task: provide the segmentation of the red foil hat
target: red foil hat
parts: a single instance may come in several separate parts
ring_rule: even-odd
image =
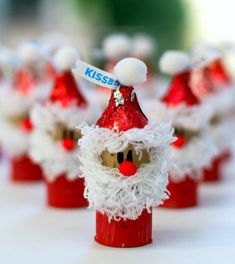
[[[20,92],[25,95],[31,90],[32,90],[34,86],[37,82],[38,81],[34,73],[29,70],[24,68],[20,68],[16,73],[14,82],[16,89]]]
[[[216,87],[219,86],[228,85],[231,81],[230,77],[223,64],[221,59],[220,58],[215,60],[208,65],[208,70],[210,81],[214,84],[212,85]]]
[[[64,71],[56,76],[53,89],[52,90],[49,100],[52,102],[60,102],[60,103],[63,107],[67,107],[74,103],[79,107],[85,107],[87,104],[87,102],[83,95],[82,95],[72,74],[70,71]]]
[[[104,127],[110,129],[110,130],[115,129],[120,132],[121,131],[125,131],[132,128],[143,128],[148,122],[147,118],[142,111],[139,105],[138,100],[135,93],[133,87],[121,86],[118,90],[113,91],[108,105],[104,112],[100,118],[97,122],[98,127]]]
[[[167,104],[172,107],[176,106],[182,103],[184,103],[189,106],[200,104],[198,99],[193,93],[189,85],[190,78],[191,74],[190,71],[185,71],[174,76],[174,77],[171,82],[168,92],[163,99],[163,101]]]

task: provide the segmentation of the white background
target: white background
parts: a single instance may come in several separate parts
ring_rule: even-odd
[[[226,264],[235,263],[235,173],[227,169],[227,174],[224,181],[219,184],[202,185],[200,189],[200,207],[193,209],[181,210],[155,209],[153,221],[153,244],[141,248],[125,249],[108,248],[97,244],[93,240],[95,224],[95,213],[86,209],[67,210],[47,208],[45,204],[45,196],[43,183],[23,185],[9,183],[1,171],[0,182],[0,264],[72,264],[97,263],[104,264],[109,263],[113,264],[140,263],[146,264],[185,263],[189,264],[194,263]]]

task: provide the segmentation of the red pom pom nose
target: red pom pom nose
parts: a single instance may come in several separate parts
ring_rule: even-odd
[[[26,132],[31,132],[33,128],[32,122],[31,122],[29,118],[27,118],[21,121],[23,122],[21,123],[22,129]]]
[[[64,138],[62,141],[62,145],[65,150],[68,151],[72,151],[74,149],[75,145],[74,140],[70,138]]]
[[[185,142],[185,140],[184,136],[181,135],[177,136],[176,142],[175,140],[172,144],[172,145],[177,148],[182,148],[180,147],[184,146]]]
[[[126,176],[131,176],[135,174],[137,170],[137,169],[136,165],[132,162],[125,160],[127,161],[122,162],[119,166],[118,168],[121,173]]]

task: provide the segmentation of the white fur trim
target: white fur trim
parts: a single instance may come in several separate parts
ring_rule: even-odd
[[[177,182],[189,177],[196,180],[201,176],[202,170],[210,165],[211,161],[218,153],[218,151],[210,137],[207,131],[203,131],[199,137],[195,138],[188,144],[184,147],[180,148],[176,148],[172,145],[172,166],[169,173],[172,180]]]
[[[26,95],[21,94],[19,91],[14,88],[8,87],[5,88],[7,89],[1,89],[0,92],[0,116],[8,116],[24,114],[28,112],[35,103],[36,102],[41,101],[47,98],[49,94],[51,88],[51,84],[49,81],[48,83],[42,84],[35,87]]]
[[[14,125],[9,122],[8,118],[21,115],[28,114],[34,103],[47,97],[50,85],[44,86],[38,86],[30,92],[27,96],[23,95],[16,90],[10,87],[3,87],[0,91],[0,141],[2,146],[9,155],[14,156],[19,156],[28,152],[30,134],[25,133],[21,128]]]
[[[83,136],[79,141],[80,149],[79,157],[82,164],[81,169],[85,178],[85,195],[89,201],[89,207],[97,210],[101,212],[106,213],[109,219],[136,219],[146,207],[148,211],[153,207],[161,204],[163,200],[167,198],[166,190],[166,186],[168,182],[167,175],[170,155],[170,151],[169,143],[173,140],[171,127],[167,124],[162,124],[150,123],[142,129],[134,128],[124,132],[117,133],[108,129],[96,126],[91,127],[84,125],[79,126]],[[115,153],[125,150],[129,144],[132,144],[137,152],[142,149],[146,149],[150,151],[150,163],[141,167],[133,177],[125,177],[116,169],[111,169],[101,164],[100,154],[106,149],[111,153]]]
[[[39,104],[35,105],[31,112],[31,119],[34,126],[34,130],[31,137],[31,148],[30,155],[35,162],[40,163],[45,172],[45,175],[49,181],[53,181],[64,172],[69,180],[72,180],[78,177],[79,173],[79,164],[77,158],[77,148],[71,152],[66,152],[61,146],[59,141],[54,141],[52,137],[48,134],[48,130],[52,131],[56,128],[56,124],[61,123],[67,125],[68,128],[75,129],[75,126],[80,123],[85,121],[91,124],[96,118],[97,113],[95,111],[92,107],[83,108],[79,108],[75,105],[70,107],[64,108],[58,103],[53,103],[49,102],[45,105]]]
[[[144,34],[139,34],[135,36],[133,40],[133,56],[139,57],[142,58],[150,57],[154,52],[154,51],[156,44],[154,40],[151,36]]]
[[[9,156],[16,157],[20,156],[26,153],[27,153],[29,145],[29,134],[25,133],[21,128],[10,124],[7,120],[0,118],[0,143],[1,147]]]
[[[81,58],[81,56],[77,50],[74,47],[70,46],[63,46],[65,47],[61,47],[56,53],[54,57],[54,63],[57,68],[61,71],[70,70],[70,69],[75,62],[76,60]]]
[[[188,55],[185,52],[171,50],[166,52],[161,56],[159,63],[160,70],[164,73],[171,75],[177,74],[189,69],[190,65],[190,59]]]
[[[144,109],[150,119],[160,122],[171,122],[173,126],[180,127],[192,130],[197,130],[204,127],[208,125],[209,121],[212,116],[213,112],[211,107],[208,105],[201,104],[203,105],[188,106],[184,104],[181,104],[175,107],[169,107],[164,103],[157,100],[150,100],[144,104]]]
[[[220,153],[227,150],[232,148],[232,144],[234,143],[235,136],[235,124],[234,119],[231,119],[231,117],[223,117],[223,119],[217,124],[213,126],[211,124],[210,129],[210,135],[220,152]]]
[[[115,65],[114,69],[114,73],[121,84],[128,86],[134,86],[142,83],[146,81],[147,71],[147,67],[144,62],[136,58],[125,58],[120,61]]]
[[[103,47],[104,53],[105,54],[107,58],[116,60],[124,58],[126,56],[128,56],[132,48],[132,44],[130,39],[127,35],[123,34],[119,33],[121,34],[112,34],[105,38],[103,43]]]
[[[88,107],[80,108],[75,105],[68,107],[63,107],[58,103],[54,103],[48,102],[45,104],[38,104],[34,106],[30,114],[33,124],[36,128],[45,129],[55,128],[54,127],[57,123],[61,123],[66,125],[70,128],[75,128],[76,125],[82,122],[87,122],[91,124],[96,120],[97,116],[95,109],[90,106]]]
[[[192,67],[199,68],[203,67],[207,65],[213,61],[217,59],[221,58],[222,54],[220,50],[217,48],[213,46],[206,44],[202,44],[202,43],[193,47],[192,52]]]
[[[77,158],[78,152],[78,148],[70,152],[66,152],[60,144],[60,141],[54,141],[50,135],[45,131],[38,129],[36,129],[32,134],[30,142],[30,156],[35,162],[40,164],[43,169],[45,173],[44,174],[48,181],[53,181],[62,174],[65,174],[67,179],[72,181],[78,177],[80,172],[79,169],[79,164]]]
[[[235,109],[235,87],[232,85],[228,87],[220,87],[220,91],[215,92],[213,95],[210,95],[204,98],[203,99],[204,103],[210,105],[213,109],[213,113],[218,114],[225,114]]]

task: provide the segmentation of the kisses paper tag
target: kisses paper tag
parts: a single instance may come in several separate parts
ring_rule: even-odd
[[[72,67],[72,71],[75,75],[79,74],[78,75],[87,80],[100,86],[105,87],[111,89],[116,89],[120,87],[120,83],[115,76],[102,70],[95,67],[83,61],[79,60],[78,59]]]

